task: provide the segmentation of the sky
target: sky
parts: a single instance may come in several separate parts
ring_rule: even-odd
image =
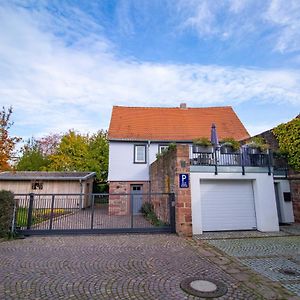
[[[300,114],[300,0],[294,0],[100,0],[96,1],[74,0],[6,0],[0,0],[0,106],[13,107],[11,134],[27,139],[31,137],[39,138],[51,133],[62,133],[74,128],[82,133],[91,133],[108,128],[113,105],[178,107],[180,103],[186,103],[188,107],[221,106],[232,106],[251,135],[259,133],[291,119]]]

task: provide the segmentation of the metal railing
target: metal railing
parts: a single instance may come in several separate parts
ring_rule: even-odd
[[[215,166],[215,173],[218,173],[217,168],[225,166],[238,166],[242,167],[242,173],[245,174],[245,167],[264,167],[268,168],[269,176],[271,173],[271,154],[267,153],[249,154],[245,152],[233,153],[222,153],[218,150],[214,150],[213,152],[200,152],[191,154],[190,163],[191,166]]]
[[[88,194],[32,194],[15,194],[15,214],[14,218],[15,222],[14,226],[17,231],[24,234],[71,233],[100,233],[123,232],[175,232],[175,209],[174,204],[175,198],[174,194],[166,193],[144,193],[132,194],[118,193]]]

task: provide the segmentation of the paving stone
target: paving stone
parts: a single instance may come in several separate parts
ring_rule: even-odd
[[[201,256],[198,251],[183,238],[172,235],[95,235],[91,236],[68,236],[30,237],[23,240],[17,240],[0,243],[0,299],[10,300],[45,299],[98,299],[105,300],[122,299],[168,300],[199,299],[185,293],[180,287],[180,282],[187,277],[200,276],[204,278],[212,278],[225,284],[228,288],[227,294],[217,299],[258,299],[262,298],[255,292],[248,288],[205,257]]]
[[[280,289],[282,285],[288,290],[300,297],[300,236],[296,235],[292,236],[288,236],[256,238],[243,238],[208,240],[206,242],[216,248],[223,251],[228,255],[234,258],[242,264],[250,268],[254,271],[264,276],[270,280],[281,283],[281,285],[273,283],[273,288],[265,296],[265,298],[274,298],[274,289]],[[221,268],[230,273],[228,265]],[[293,226],[292,229],[296,232],[300,226]],[[232,276],[238,279],[239,273],[237,273]],[[253,288],[253,286],[247,282],[248,287]],[[265,286],[269,285],[265,280]],[[248,273],[245,268],[243,272]],[[285,269],[289,273],[284,273]],[[259,291],[262,293],[263,289]]]

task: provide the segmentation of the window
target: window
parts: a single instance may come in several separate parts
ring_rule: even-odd
[[[168,149],[168,145],[159,145],[158,148],[158,153],[161,154],[163,152]]]
[[[146,163],[146,145],[134,145],[134,163]]]
[[[42,190],[43,188],[43,182],[39,181],[40,180],[36,180],[32,182],[32,189],[35,190]]]

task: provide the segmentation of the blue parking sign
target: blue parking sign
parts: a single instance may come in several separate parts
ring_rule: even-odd
[[[179,174],[179,178],[180,188],[188,188],[189,186],[189,174]]]

